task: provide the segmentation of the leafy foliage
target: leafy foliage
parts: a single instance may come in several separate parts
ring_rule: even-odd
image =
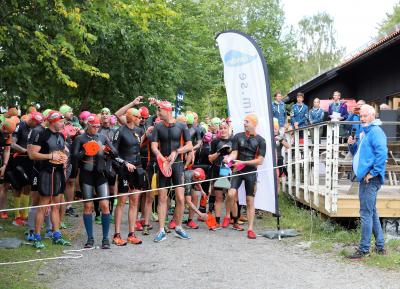
[[[65,101],[76,109],[89,109],[94,111],[104,106],[116,109],[138,95],[153,96],[174,100],[177,90],[182,89],[186,94],[184,110],[197,110],[201,115],[226,115],[226,98],[223,80],[223,66],[214,40],[217,33],[229,29],[237,29],[249,34],[256,39],[263,51],[269,67],[272,90],[288,90],[294,82],[291,76],[293,42],[290,36],[283,36],[284,15],[279,0],[214,0],[188,1],[184,0],[166,1],[115,0],[103,1],[98,0],[84,1],[58,0],[46,1],[40,0],[26,1],[2,0],[0,15],[0,93],[10,101],[18,100],[23,106],[33,102],[38,102],[47,107],[57,107]]]
[[[386,14],[386,18],[379,24],[378,30],[379,34],[383,34],[387,32],[387,31],[391,29],[396,25],[400,23],[400,0],[395,6],[394,4],[393,10],[389,13]]]
[[[308,17],[303,18],[299,23],[299,27],[297,33],[297,53],[296,51],[297,59],[296,64],[297,72],[295,76],[295,81],[299,82],[307,80],[313,76],[321,73],[325,70],[333,67],[339,62],[344,52],[344,48],[337,47],[336,38],[336,32],[334,28],[334,20],[330,15],[324,12]]]

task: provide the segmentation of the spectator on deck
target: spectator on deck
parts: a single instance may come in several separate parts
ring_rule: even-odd
[[[274,96],[275,100],[272,105],[273,117],[277,119],[279,123],[279,127],[282,128],[284,127],[287,121],[287,117],[285,104],[282,100],[282,96],[280,92],[276,92]]]
[[[341,95],[342,94],[338,91],[333,92],[333,101],[329,106],[328,111],[329,117],[333,120],[346,120],[348,116],[347,106],[344,102],[340,101]]]
[[[298,93],[297,94],[297,103],[293,105],[291,112],[291,125],[295,128],[297,129],[306,126],[308,121],[308,106],[303,103],[304,99],[304,94],[300,92]]]
[[[320,108],[320,102],[319,98],[315,98],[313,102],[313,108],[310,110],[309,115],[309,120],[310,124],[314,124],[322,122],[324,118],[324,110]]]

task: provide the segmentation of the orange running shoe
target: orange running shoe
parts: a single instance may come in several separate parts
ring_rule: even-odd
[[[247,237],[250,239],[256,239],[256,235],[254,231],[252,230],[248,230],[247,233]]]
[[[187,223],[187,227],[193,229],[198,229],[199,227],[192,219],[191,221]]]
[[[224,217],[222,225],[222,228],[227,228],[229,226],[230,222],[230,217]]]
[[[172,219],[169,224],[168,226],[170,230],[171,228],[171,230],[175,229],[176,225],[176,223],[174,219]]]
[[[20,217],[18,217],[14,219],[12,223],[13,225],[18,226],[25,226],[26,224],[26,222]]]
[[[127,241],[128,243],[138,245],[138,244],[142,244],[142,240],[140,240],[140,239],[136,237],[134,233],[130,233],[128,236]]]
[[[127,243],[127,241],[122,239],[119,233],[117,233],[116,235],[115,233],[113,240],[113,244],[117,245],[118,246],[125,246]]]
[[[142,231],[143,230],[142,223],[140,221],[136,221],[136,225],[135,230],[138,231]]]
[[[220,224],[218,222],[216,225],[210,228],[209,229],[209,230],[214,231],[221,230],[222,228]]]
[[[0,215],[0,219],[6,220],[7,218],[8,220],[8,213],[6,212],[2,212]]]

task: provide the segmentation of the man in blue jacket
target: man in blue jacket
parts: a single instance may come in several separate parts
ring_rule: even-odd
[[[313,102],[313,107],[310,111],[309,114],[309,120],[310,124],[314,124],[318,123],[323,122],[324,116],[324,111],[321,107],[320,109],[320,102],[319,98],[315,98]]]
[[[308,121],[308,106],[303,103],[304,99],[304,94],[300,92],[298,93],[297,94],[297,103],[292,106],[291,115],[291,125],[295,128],[297,129],[306,126]]]
[[[385,255],[384,242],[382,229],[376,207],[376,201],[377,193],[384,182],[386,163],[388,150],[387,147],[387,137],[380,127],[381,121],[375,118],[375,109],[369,105],[362,105],[360,111],[360,119],[362,123],[362,131],[357,141],[350,136],[348,140],[349,148],[353,156],[353,170],[357,179],[360,183],[359,191],[360,207],[361,231],[361,239],[358,249],[352,254],[347,257],[351,259],[361,259],[369,254],[372,232],[375,237],[375,250],[377,254]]]
[[[280,128],[284,127],[287,121],[286,119],[287,117],[286,109],[285,104],[282,100],[282,96],[280,92],[276,92],[274,96],[275,100],[272,105],[273,117],[277,119],[278,119],[279,125]]]

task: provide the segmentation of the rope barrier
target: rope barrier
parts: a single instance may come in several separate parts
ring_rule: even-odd
[[[9,212],[34,208],[39,208],[55,206],[63,205],[80,203],[98,200],[109,199],[109,198],[127,196],[149,192],[161,190],[166,190],[184,186],[197,184],[201,183],[214,181],[216,180],[251,174],[267,171],[273,170],[291,165],[294,165],[298,163],[302,163],[305,161],[303,160],[300,161],[291,163],[292,164],[287,164],[279,166],[275,166],[271,168],[262,169],[254,171],[242,173],[235,173],[234,175],[222,177],[213,178],[200,181],[191,182],[180,185],[174,185],[153,189],[123,193],[119,194],[115,196],[113,195],[101,197],[97,197],[83,200],[65,201],[66,202],[55,203],[44,205],[31,206],[15,208],[4,209],[0,210],[0,213],[5,212]]]
[[[97,248],[92,247],[94,248],[75,249],[71,250],[63,250],[62,253],[66,255],[62,256],[52,257],[33,259],[19,261],[5,262],[0,263],[0,266],[13,265],[23,264],[36,262],[43,261],[55,260],[64,259],[79,259],[83,257],[84,256],[82,253],[78,253],[80,252],[89,251]],[[32,245],[34,244],[27,243],[23,243],[26,244]]]
[[[67,259],[78,259],[83,258],[84,255],[80,252],[90,251],[91,250],[98,249],[98,247],[89,248],[68,250],[63,250],[62,252],[64,256],[51,257],[43,258],[32,259],[19,261],[5,262],[1,262],[0,266],[15,265],[37,262],[44,261],[56,260]],[[296,162],[292,163],[265,169],[242,173],[236,174],[231,176],[214,178],[201,181],[192,182],[181,185],[169,186],[155,189],[157,190],[166,189],[170,189],[187,185],[191,185],[206,182],[210,182],[215,180],[250,174],[272,170],[304,162],[304,160]],[[79,200],[54,204],[25,207],[0,210],[0,212],[6,212],[34,208],[39,208],[59,205],[86,202],[90,201],[106,199],[110,198],[115,196],[108,196],[106,197],[100,197],[83,200]],[[127,193],[120,194],[117,196],[125,196],[144,193],[154,191],[156,191],[152,189],[148,190],[138,191]],[[26,244],[32,245],[34,244],[28,243],[23,243]]]

